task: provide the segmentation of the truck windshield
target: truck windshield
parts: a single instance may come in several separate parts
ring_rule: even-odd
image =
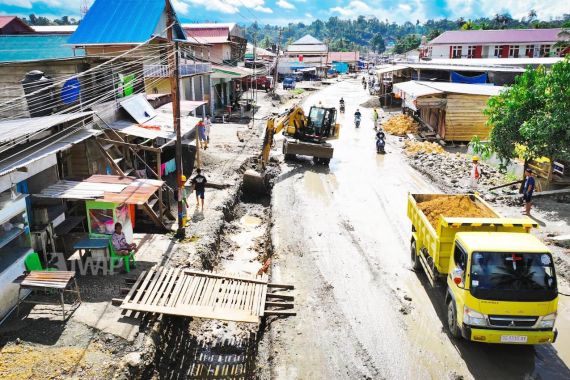
[[[557,286],[552,258],[549,253],[529,253],[475,252],[472,257],[471,270],[471,280],[470,289],[473,296],[480,299],[507,301],[548,301],[557,297]]]

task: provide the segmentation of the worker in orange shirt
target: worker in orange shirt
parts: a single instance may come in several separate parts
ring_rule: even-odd
[[[473,156],[472,159],[472,164],[470,177],[471,183],[471,188],[474,193],[477,192],[478,188],[478,184],[481,178],[482,172],[479,163],[479,157],[477,156]]]

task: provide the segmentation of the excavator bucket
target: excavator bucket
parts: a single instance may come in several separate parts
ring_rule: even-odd
[[[243,194],[267,194],[269,191],[268,180],[265,171],[260,173],[252,169],[248,169],[244,174],[243,181]]]

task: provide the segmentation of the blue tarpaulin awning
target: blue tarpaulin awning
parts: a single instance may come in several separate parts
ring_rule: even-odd
[[[471,77],[462,75],[456,72],[452,71],[451,74],[451,82],[457,83],[474,84],[483,84],[487,83],[487,73],[484,73],[480,75],[474,76]]]

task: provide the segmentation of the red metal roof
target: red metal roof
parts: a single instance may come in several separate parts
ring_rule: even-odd
[[[472,44],[477,43],[486,44],[499,43],[497,44],[523,43],[554,42],[558,40],[558,33],[562,30],[558,28],[552,29],[532,29],[488,30],[451,31],[447,31],[429,42],[429,44]]]
[[[203,28],[201,27],[196,28],[194,27],[190,27],[186,26],[184,29],[187,35],[195,37],[224,37],[229,38],[229,28],[227,27]]]
[[[0,16],[0,28],[2,28],[9,24],[11,22],[17,17],[14,16]]]
[[[330,63],[334,61],[339,62],[355,62],[359,60],[359,52],[329,52],[328,54],[328,58],[327,63]]]

